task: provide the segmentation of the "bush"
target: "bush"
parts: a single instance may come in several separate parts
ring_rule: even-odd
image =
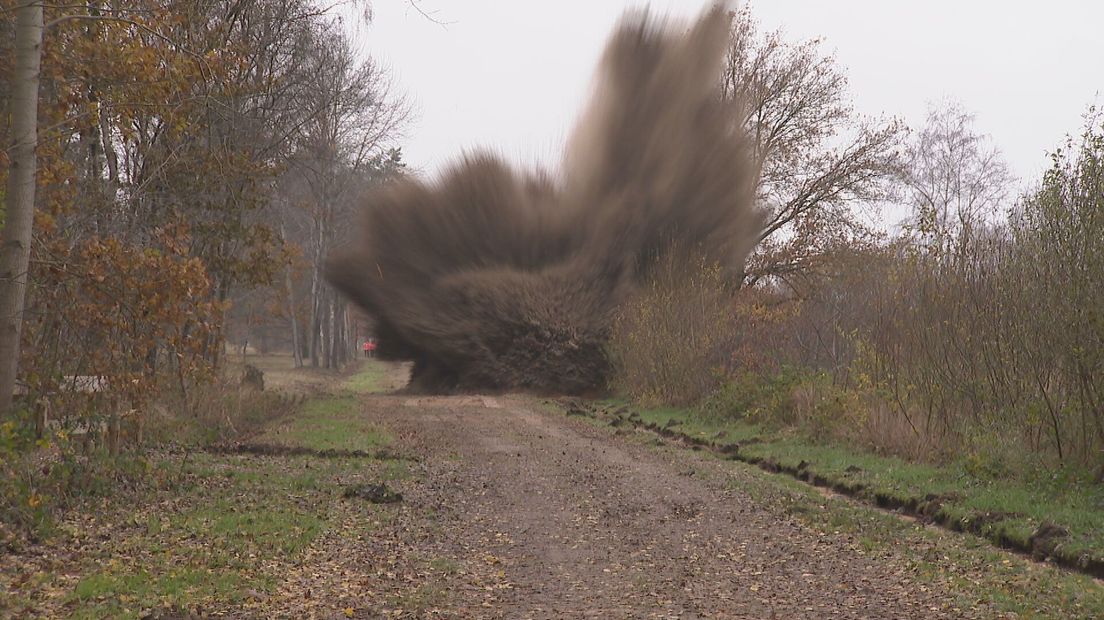
[[[620,307],[614,319],[608,353],[614,368],[611,385],[615,390],[642,404],[680,406],[698,403],[714,392],[723,382],[729,362],[728,350],[735,326],[730,288],[720,267],[697,260],[676,258],[676,252],[659,261],[650,278],[636,295]]]
[[[795,428],[816,439],[840,438],[862,420],[864,409],[857,392],[846,390],[834,385],[827,374],[788,367],[773,375],[763,375],[745,371],[726,382],[701,403],[697,411],[706,417],[739,418],[771,428]]]
[[[80,420],[88,436],[80,438],[64,427],[50,432],[36,440],[32,416],[26,412],[0,424],[0,549],[17,547],[22,540],[39,540],[51,532],[56,517],[89,499],[136,491],[155,485],[171,484],[175,477],[174,471],[147,458],[146,448],[157,445],[178,444],[201,446],[255,434],[265,424],[290,412],[297,403],[294,398],[276,393],[257,391],[223,383],[196,386],[186,397],[162,395],[162,401],[135,418],[144,428],[122,429],[127,450],[112,455],[102,434],[108,427],[93,423],[104,418],[102,412],[82,410],[68,422]]]
[[[139,453],[127,453],[113,456],[103,449],[87,451],[62,429],[34,441],[32,432],[10,420],[0,425],[0,549],[17,547],[22,539],[39,540],[49,533],[58,514],[90,498],[102,497],[123,490],[135,490],[154,480],[159,480],[164,476],[154,475],[152,463]]]
[[[195,386],[184,398],[178,395],[156,410],[150,417],[151,427],[149,435],[154,442],[170,442],[182,444],[204,445],[243,438],[257,433],[265,425],[290,413],[298,402],[296,397],[277,392],[262,391],[223,382]]]

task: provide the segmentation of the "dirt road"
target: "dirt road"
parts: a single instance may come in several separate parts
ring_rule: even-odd
[[[321,542],[303,567],[311,574],[291,574],[274,606],[295,615],[297,602],[311,600],[310,588],[348,594],[329,606],[351,616],[534,618],[912,618],[985,616],[978,610],[953,609],[950,598],[931,585],[914,581],[907,567],[889,557],[871,557],[848,535],[818,532],[756,502],[741,489],[741,478],[753,474],[741,465],[680,449],[658,449],[642,440],[543,408],[538,400],[515,397],[434,397],[375,396],[366,398],[364,414],[392,432],[397,444],[419,457],[413,476],[396,484],[406,498],[400,506],[367,506],[378,513],[374,529],[349,542],[347,533]]]

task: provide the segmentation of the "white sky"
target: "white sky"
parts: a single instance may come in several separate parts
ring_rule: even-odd
[[[1093,0],[803,0],[757,0],[751,7],[765,31],[781,27],[790,42],[822,36],[824,50],[834,52],[849,77],[854,105],[861,114],[898,116],[915,128],[923,123],[928,103],[950,96],[976,114],[977,129],[991,135],[1018,176],[1031,181],[1046,168],[1045,152],[1057,146],[1065,134],[1079,132],[1084,111],[1093,101],[1104,103],[1104,2]],[[519,163],[557,162],[561,146],[587,94],[596,62],[609,32],[624,10],[646,4],[621,0],[421,0],[420,6],[448,25],[430,23],[403,0],[373,0],[374,22],[358,31],[359,46],[391,69],[397,87],[414,102],[418,116],[402,143],[407,162],[430,175],[466,148],[490,147]],[[655,12],[694,16],[707,0],[657,0],[649,3]]]

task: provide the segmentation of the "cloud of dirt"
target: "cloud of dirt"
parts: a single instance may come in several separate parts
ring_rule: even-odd
[[[368,202],[360,237],[328,265],[328,279],[375,320],[380,358],[415,361],[410,387],[426,391],[521,389],[552,393],[581,393],[604,388],[610,365],[605,351],[613,311],[644,281],[661,256],[691,251],[738,273],[752,245],[758,221],[753,205],[754,170],[732,102],[723,100],[717,87],[729,31],[727,10],[722,6],[707,10],[694,24],[673,24],[641,12],[624,16],[608,43],[596,77],[595,92],[567,145],[562,169],[557,176],[517,171],[491,154],[470,155],[453,165],[434,184],[408,178],[383,189]]]

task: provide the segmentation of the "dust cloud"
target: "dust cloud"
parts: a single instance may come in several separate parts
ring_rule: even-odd
[[[729,34],[726,8],[714,7],[692,24],[666,22],[644,12],[626,14],[611,36],[598,69],[593,96],[566,146],[562,168],[557,174],[516,170],[492,154],[468,155],[453,165],[434,183],[408,178],[384,188],[369,200],[356,240],[328,263],[328,280],[373,318],[381,359],[414,361],[410,389],[429,392],[520,389],[548,393],[586,393],[604,389],[610,369],[606,347],[613,312],[645,281],[656,262],[673,252],[693,252],[738,273],[752,245],[759,220],[753,207],[755,174],[733,102],[721,99],[718,83]]]

